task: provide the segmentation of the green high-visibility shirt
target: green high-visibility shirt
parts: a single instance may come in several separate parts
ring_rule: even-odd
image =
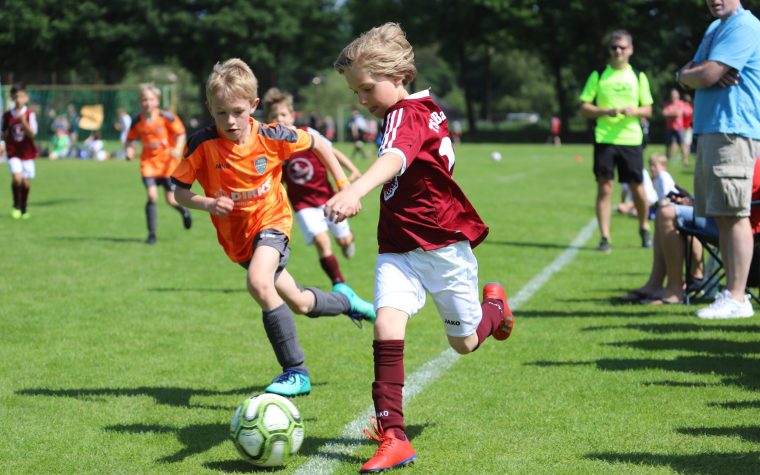
[[[581,102],[588,103],[595,103],[600,108],[622,108],[652,105],[653,101],[647,76],[641,71],[637,79],[634,69],[629,65],[620,71],[607,65],[600,76],[598,71],[592,71],[580,95]],[[619,115],[615,117],[603,116],[596,118],[595,137],[596,143],[633,146],[642,144],[643,136],[639,117]]]

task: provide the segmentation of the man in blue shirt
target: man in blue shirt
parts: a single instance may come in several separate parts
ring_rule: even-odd
[[[699,136],[694,178],[695,210],[698,215],[714,217],[718,225],[720,237],[720,248],[726,272],[727,286],[713,304],[696,312],[698,317],[708,319],[737,318],[752,317],[753,310],[745,289],[753,252],[753,237],[749,221],[754,161],[760,150],[756,141],[760,139],[760,22],[753,14],[742,7],[740,0],[707,1],[711,14],[718,18],[709,26],[693,59],[676,73],[676,80],[684,86],[696,89],[694,115],[694,133]]]

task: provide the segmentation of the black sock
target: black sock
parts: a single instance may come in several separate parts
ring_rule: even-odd
[[[30,186],[24,185],[20,185],[20,209],[22,213],[26,213],[27,209],[28,198],[30,191]]]
[[[323,316],[333,316],[343,314],[347,314],[350,310],[350,302],[346,296],[337,292],[327,292],[315,287],[306,287],[305,290],[312,292],[315,297],[315,304],[311,311],[305,315],[311,318]]]
[[[292,369],[296,369],[304,372],[308,375],[308,369],[305,363],[305,356],[297,337],[295,322],[293,315],[291,311],[285,303],[279,307],[268,311],[263,311],[263,322],[267,335],[276,357],[283,370]]]
[[[12,182],[13,207],[16,209],[20,209],[20,196],[21,186],[14,182]]]
[[[155,236],[156,232],[157,214],[157,208],[155,203],[148,201],[145,206],[145,210],[149,235]]]

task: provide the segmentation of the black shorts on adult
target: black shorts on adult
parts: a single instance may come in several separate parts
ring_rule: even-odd
[[[259,246],[267,246],[276,249],[280,254],[280,259],[275,274],[275,282],[280,274],[285,268],[288,261],[290,252],[289,243],[289,239],[286,234],[278,230],[270,228],[260,230],[254,238],[253,245],[254,252]],[[250,264],[250,260],[239,263],[243,268],[248,269]]]
[[[593,172],[597,178],[614,179],[614,170],[617,166],[618,174],[618,181],[621,183],[628,183],[632,182],[639,183],[643,182],[643,149],[641,145],[633,146],[617,145],[598,143],[594,143],[594,165]]]
[[[175,186],[170,177],[142,177],[143,184],[146,188],[152,186],[162,186],[165,190],[170,191],[175,191]]]

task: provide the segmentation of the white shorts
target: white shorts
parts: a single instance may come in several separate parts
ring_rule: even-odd
[[[426,292],[430,294],[444,324],[445,332],[450,336],[465,337],[474,333],[482,318],[482,312],[478,289],[478,264],[468,241],[461,241],[440,249],[426,252],[420,249],[404,253],[387,253],[379,254],[376,266],[375,299],[375,308],[390,307],[407,313],[410,317],[417,313],[424,305],[426,300]]]
[[[350,235],[351,231],[347,220],[337,223],[330,221],[324,215],[324,205],[318,208],[305,208],[299,211],[295,215],[295,219],[307,245],[312,244],[316,235],[329,231],[337,238],[344,238]]]
[[[8,162],[11,174],[15,175],[20,173],[24,179],[33,179],[35,176],[35,160],[23,160],[13,157],[15,158],[9,158]]]

